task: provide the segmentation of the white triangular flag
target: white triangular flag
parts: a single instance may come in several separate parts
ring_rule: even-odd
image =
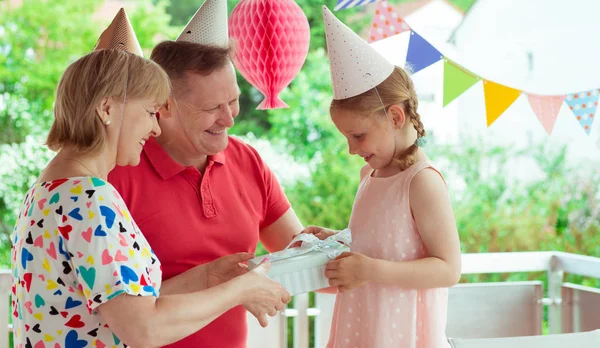
[[[323,14],[330,67],[334,99],[344,99],[359,95],[377,86],[391,75],[395,67],[386,59],[359,36],[335,17],[327,7],[323,6]]]
[[[179,35],[176,41],[184,41],[207,45],[226,47],[229,41],[228,36],[227,5],[227,0],[207,0],[197,11]]]

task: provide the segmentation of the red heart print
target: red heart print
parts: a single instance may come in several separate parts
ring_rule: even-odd
[[[140,282],[140,285],[145,286],[149,285],[148,284],[146,281],[145,276],[142,274]]]
[[[78,254],[78,258],[82,258],[84,255],[84,254],[78,251],[77,254]]]
[[[33,226],[35,224],[35,220],[31,220],[30,222],[30,226]]]
[[[109,249],[105,249],[102,254],[102,264],[105,265],[110,264],[113,260],[112,255],[111,257],[108,251],[108,250]]]
[[[69,240],[69,234],[72,230],[72,226],[71,225],[68,225],[64,226],[60,226],[58,227],[59,231],[66,240]]]
[[[66,324],[65,322],[65,326],[71,327],[74,328],[80,328],[84,326],[85,325],[81,320],[80,321],[81,317],[79,314],[75,314]]]
[[[34,346],[34,348],[45,348],[45,345],[43,341],[41,340],[37,342]]]
[[[41,274],[37,276],[41,279],[39,280],[45,281],[45,276],[42,274]]]
[[[106,346],[102,341],[98,340],[96,340],[96,348],[105,348]]]
[[[87,202],[86,205],[88,209],[89,209],[92,203],[93,202]]]
[[[91,227],[86,230],[87,231],[82,232],[82,235],[85,240],[89,243],[91,242],[91,239],[93,231]]]
[[[60,313],[63,318],[66,318],[68,316],[68,312],[66,311],[61,311]]]
[[[26,324],[25,327],[27,332],[28,330],[29,332],[30,326]]]
[[[67,216],[65,215],[62,216],[62,221],[63,223],[67,221]]]
[[[58,179],[60,180],[56,180],[52,181],[50,186],[48,190],[49,192],[53,190],[57,187],[61,185],[67,181],[69,180],[67,179]]]
[[[32,279],[32,273],[26,273],[23,275],[23,279],[25,283],[24,285],[26,288],[27,292],[29,292],[31,287]]]

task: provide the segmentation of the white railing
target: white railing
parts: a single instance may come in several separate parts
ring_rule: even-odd
[[[474,291],[487,294],[485,305],[494,306],[518,314],[512,319],[512,324],[519,320],[538,320],[525,335],[536,335],[541,333],[541,308],[545,305],[548,309],[548,323],[549,333],[556,334],[567,332],[589,331],[600,328],[600,290],[562,283],[565,273],[600,279],[600,258],[557,252],[518,252],[504,253],[464,254],[462,258],[463,274],[546,272],[548,276],[548,289],[544,297],[541,282],[500,283],[501,285],[475,283],[466,285],[462,284],[450,289],[449,320],[452,324],[453,338],[473,338],[482,332],[493,337],[517,335],[510,332],[490,319],[489,325],[493,330],[473,333],[469,325],[461,325],[461,320],[468,320],[464,316],[465,308],[469,314],[468,306],[482,306],[475,297],[466,296],[467,300],[461,300],[461,294]],[[314,347],[325,347],[328,336],[332,313],[334,295],[316,294],[316,307],[309,307],[309,294],[295,296],[293,308],[288,308],[279,315],[271,318],[267,328],[261,328],[254,317],[248,316],[249,329],[248,348],[288,348],[288,317],[293,321],[292,344],[294,348],[308,348],[312,331]],[[7,270],[0,270],[0,297],[9,299],[11,286],[11,272]],[[0,348],[8,348],[8,336],[12,329],[8,324],[8,315],[0,316],[0,338]],[[9,313],[10,309],[9,301],[0,301],[0,313]],[[506,298],[511,300],[510,304],[493,301]],[[314,317],[315,327],[309,327],[309,317]],[[460,313],[459,317],[453,319],[453,313]],[[515,296],[507,297],[513,291]],[[569,300],[563,302],[563,296]]]
[[[590,318],[590,310],[584,311],[592,305],[590,295],[594,300],[594,305],[600,309],[600,291],[585,287],[579,287],[563,283],[565,273],[600,279],[600,258],[560,252],[514,252],[510,253],[497,253],[463,254],[462,259],[462,275],[473,274],[501,273],[546,272],[548,277],[548,288],[545,297],[542,282],[507,282],[500,285],[474,283],[466,285],[462,284],[450,289],[449,318],[453,333],[450,337],[465,338],[483,337],[477,335],[482,333],[491,335],[486,337],[496,337],[524,335],[539,335],[542,331],[543,306],[548,307],[548,333],[555,334],[566,332],[563,327],[569,328],[570,332],[576,332],[583,327],[590,329],[600,329],[600,315]],[[325,347],[329,333],[334,296],[316,293],[316,308],[310,308],[308,294],[297,295],[294,299],[294,306],[284,311],[279,315],[270,319],[269,327],[261,328],[253,317],[248,317],[250,335],[248,339],[248,347],[275,348],[288,347],[288,318],[292,318],[293,322],[292,344],[294,348],[308,348],[312,333],[315,348]],[[470,313],[468,299],[460,300],[460,294],[469,291],[477,291],[488,298],[482,297],[482,301],[490,306],[504,309],[509,315],[513,310],[514,318],[505,318],[504,322],[494,322],[495,319],[489,319],[488,327],[494,327],[488,330],[483,329],[476,333],[468,332],[473,330],[464,315]],[[513,326],[519,320],[528,320],[530,331],[513,332],[507,329],[506,319]],[[579,302],[563,303],[562,298],[565,291],[570,294],[573,290],[580,291],[589,297],[576,295]],[[515,293],[511,303],[506,305],[495,300],[509,296],[511,291]],[[574,306],[573,314],[562,313],[565,305]],[[315,317],[313,329],[309,327],[309,317]],[[453,312],[461,314],[453,316]],[[586,299],[584,304],[580,299]],[[469,301],[476,301],[475,297]],[[531,323],[534,319],[538,323]]]

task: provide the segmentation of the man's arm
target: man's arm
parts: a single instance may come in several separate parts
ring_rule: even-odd
[[[271,224],[260,231],[260,239],[264,247],[270,252],[275,252],[281,250],[289,244],[296,234],[300,233],[303,229],[302,224],[293,209],[289,208],[281,217]]]

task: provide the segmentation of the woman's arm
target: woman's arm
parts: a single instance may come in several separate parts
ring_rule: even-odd
[[[224,256],[209,263],[197,266],[169,279],[162,282],[161,295],[169,295],[182,294],[200,291],[206,289],[216,286],[236,277],[244,274],[248,272],[247,268],[242,264],[255,256],[253,253],[237,253],[230,255]]]
[[[228,310],[239,305],[254,304],[259,304],[263,315],[267,314],[273,316],[290,300],[289,294],[276,282],[266,278],[267,268],[263,266],[234,279],[206,290],[185,294],[168,295],[159,297],[120,295],[99,306],[98,310],[103,319],[122,341],[133,347],[158,347],[175,342],[197,331],[205,326]]]

